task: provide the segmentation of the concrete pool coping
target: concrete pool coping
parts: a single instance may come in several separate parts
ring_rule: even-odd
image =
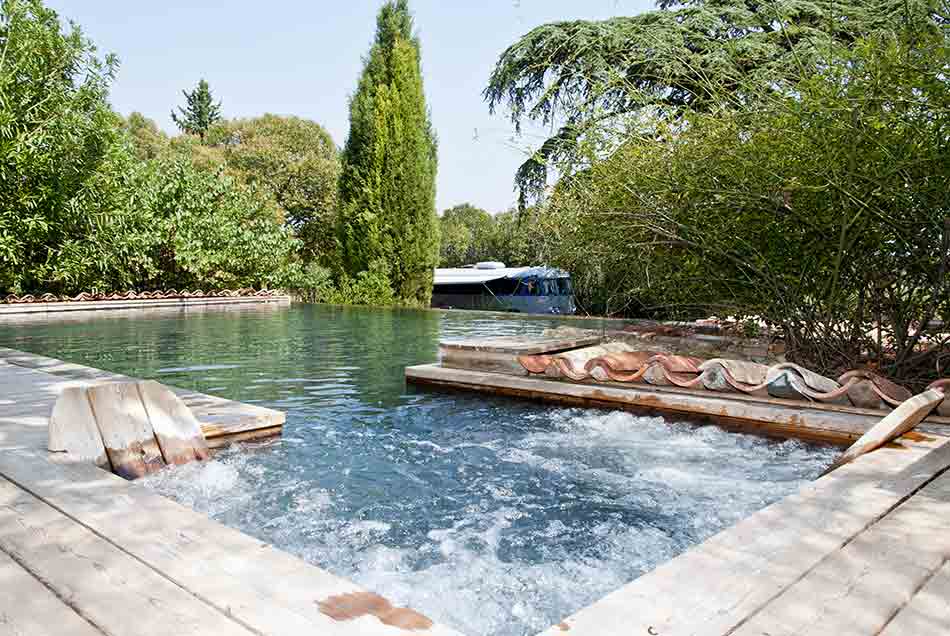
[[[438,623],[425,630],[410,610],[388,607],[356,585],[90,464],[64,464],[44,451],[46,416],[29,384],[38,372],[0,361],[0,580],[13,594],[0,594],[0,614],[13,626],[26,626],[29,634],[223,634],[458,635]],[[545,636],[569,633],[590,636],[724,634],[936,634],[950,631],[950,469],[950,438],[911,433],[897,443],[864,456],[732,526],[544,631]],[[16,381],[10,367],[23,371]]]

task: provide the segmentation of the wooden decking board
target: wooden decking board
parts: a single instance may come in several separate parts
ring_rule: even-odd
[[[63,387],[110,381],[134,381],[138,379],[120,374],[108,372],[43,356],[0,347],[0,386],[4,390],[0,395],[0,417],[15,413],[50,414],[56,398]],[[252,404],[248,404],[177,387],[168,387],[182,399],[199,421],[203,433],[210,448],[219,448],[235,441],[259,439],[279,434],[286,418],[283,412]],[[4,445],[0,437],[0,449]]]
[[[206,635],[251,636],[252,633],[221,612],[215,610],[77,523],[6,480],[0,480],[0,549],[14,558],[60,597],[67,599],[73,608],[105,634],[123,636]]]
[[[136,311],[149,310],[180,311],[199,310],[206,307],[217,307],[231,305],[269,305],[286,306],[292,302],[289,296],[275,296],[263,297],[249,296],[247,297],[217,297],[195,298],[118,300],[95,301],[0,304],[0,316],[8,317],[31,316],[44,317],[54,314],[80,312],[107,311],[111,312],[132,310]]]
[[[826,559],[803,578],[787,588],[775,599],[734,632],[734,636],[760,636],[764,633],[774,636],[864,636],[878,633],[950,557],[950,475],[944,474]]]
[[[901,608],[880,633],[880,636],[935,636],[950,633],[950,562],[945,561],[941,568],[931,577],[905,606]]]
[[[566,404],[641,411],[654,411],[693,421],[710,420],[732,429],[781,437],[802,439],[849,446],[880,420],[884,413],[862,409],[832,405],[813,406],[809,403],[772,398],[759,399],[748,396],[666,387],[582,383],[449,368],[434,364],[409,367],[405,370],[407,380],[415,383],[506,395]],[[944,435],[950,433],[947,418],[930,416],[919,429]]]
[[[294,634],[320,634],[326,636],[393,636],[395,632],[371,615],[341,623],[320,612],[318,602],[334,596],[363,591],[358,586],[170,501],[141,486],[86,464],[59,465],[27,452],[0,452],[0,474],[82,525],[184,589],[261,634],[279,636]],[[436,636],[458,636],[457,632],[436,624],[428,630],[415,633]]]
[[[564,620],[574,636],[626,636],[639,633],[657,633],[666,636],[711,636],[727,634],[826,559],[894,509],[933,478],[934,472],[908,471],[901,480],[892,479],[882,485],[881,475],[897,475],[935,449],[950,444],[950,438],[926,443],[908,443],[905,449],[885,448],[865,456],[742,521]],[[560,628],[553,627],[543,633],[547,636],[561,636]],[[950,453],[944,453],[944,468],[950,465]]]
[[[103,636],[103,632],[84,619],[46,587],[39,580],[10,557],[7,553],[0,549],[0,633],[4,636]]]

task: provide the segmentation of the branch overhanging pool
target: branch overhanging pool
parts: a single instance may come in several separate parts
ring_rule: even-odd
[[[0,344],[285,410],[289,414],[283,438],[262,446],[231,449],[207,464],[172,469],[147,481],[148,485],[223,522],[287,550],[471,635],[531,635],[795,489],[830,463],[838,451],[793,441],[779,442],[626,413],[557,408],[519,401],[455,393],[408,392],[403,381],[404,366],[434,360],[439,339],[450,336],[535,334],[559,321],[504,319],[466,314],[295,306],[289,309],[228,310],[186,315],[143,314],[0,326]]]

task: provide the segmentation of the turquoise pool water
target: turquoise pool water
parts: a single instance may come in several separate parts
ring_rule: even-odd
[[[140,313],[0,324],[0,344],[287,411],[288,419],[282,440],[224,451],[208,464],[171,469],[146,481],[147,485],[228,525],[236,527],[473,636],[522,636],[537,632],[814,478],[833,460],[836,450],[792,442],[779,442],[618,412],[570,409],[481,395],[415,390],[404,385],[403,367],[435,360],[440,337],[528,334],[571,322],[451,312],[401,311],[297,305],[288,308],[210,310],[185,314]]]

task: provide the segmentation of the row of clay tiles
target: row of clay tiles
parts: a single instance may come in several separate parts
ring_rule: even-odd
[[[738,393],[762,397],[772,397],[847,405],[872,409],[893,408],[912,396],[910,390],[868,370],[849,371],[835,381],[793,363],[783,363],[770,366],[748,361],[718,358],[706,360],[694,357],[635,350],[624,342],[612,342],[552,355],[519,356],[519,362],[530,373],[577,381],[592,380],[601,382],[646,383],[653,385]],[[950,416],[950,401],[944,401],[939,410],[940,415]],[[950,388],[950,379],[942,379],[930,385]]]
[[[29,295],[19,296],[11,294],[5,297],[3,302],[9,304],[57,302],[76,302],[124,300],[169,299],[219,297],[270,297],[283,295],[278,290],[255,290],[248,287],[236,290],[224,290],[204,292],[200,290],[192,291],[183,290],[153,291],[138,292],[128,291],[121,293],[116,292],[108,294],[83,292],[73,297],[56,295],[48,293],[39,296]]]

